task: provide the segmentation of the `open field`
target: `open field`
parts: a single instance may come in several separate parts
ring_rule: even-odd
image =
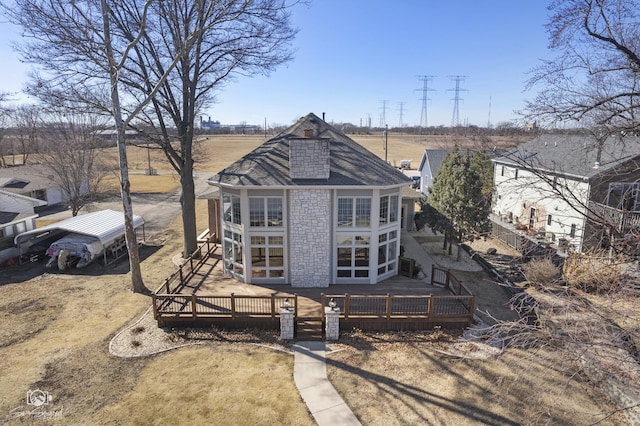
[[[150,303],[150,298],[130,293],[126,260],[99,274],[29,274],[29,264],[0,271],[0,418],[10,424],[32,424],[37,413],[28,414],[35,407],[26,405],[27,391],[38,389],[52,393],[53,400],[39,410],[46,424],[278,424],[309,425],[314,424],[293,383],[293,356],[289,353],[245,343],[231,343],[218,340],[149,357],[123,360],[109,355],[108,344],[114,334],[140,317]],[[595,387],[581,376],[568,377],[573,365],[559,354],[533,348],[527,351],[507,351],[497,358],[471,360],[437,354],[434,349],[445,350],[451,338],[420,340],[411,335],[376,335],[365,338],[355,333],[341,341],[328,358],[328,373],[331,381],[364,424],[506,424],[591,424],[602,418],[602,413],[611,409]],[[141,267],[146,284],[154,290],[175,268],[171,260],[182,249],[180,218],[150,239]],[[218,171],[264,141],[259,135],[206,138],[199,147],[197,173],[204,175]],[[426,144],[451,142],[389,137],[389,161],[411,160],[416,168]],[[147,192],[167,190],[172,186],[167,176],[133,175],[133,191]],[[380,135],[354,138],[384,158]],[[147,152],[142,148],[131,148],[129,157],[141,171],[146,168]],[[163,173],[171,171],[158,152],[152,152],[152,167]],[[197,201],[199,229],[206,227],[205,202]],[[625,424],[618,416],[606,419],[606,424]]]

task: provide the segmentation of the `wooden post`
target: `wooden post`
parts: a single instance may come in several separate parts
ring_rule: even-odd
[[[344,310],[344,318],[347,319],[348,319],[349,315],[349,305],[350,297],[348,293],[345,293]]]
[[[196,296],[194,292],[191,296],[192,318],[193,316],[194,320],[197,319],[197,315],[196,306],[197,306],[196,301]]]
[[[235,297],[234,293],[231,293],[231,309],[232,319],[235,319],[236,314],[235,307]]]
[[[471,298],[471,300],[469,312],[469,324],[472,324],[473,322],[475,307],[475,296],[470,296]]]
[[[294,293],[294,319],[297,319],[298,315],[298,297],[297,293]]]
[[[169,279],[165,279],[166,293],[169,294],[170,294],[169,283]]]
[[[392,307],[392,297],[390,293],[387,293],[386,306],[386,318],[387,320],[390,319]]]
[[[154,320],[157,320],[158,316],[157,307],[156,293],[152,294],[152,303],[154,316]]]
[[[271,296],[271,318],[275,318],[275,293],[272,293]]]
[[[182,270],[183,265],[180,265],[178,270],[180,279],[180,285],[183,285],[184,283],[183,271]]]
[[[324,307],[326,306],[326,301],[325,294],[323,293],[321,293],[321,320],[324,321],[325,319],[325,311]]]
[[[428,296],[428,305],[427,313],[429,320],[432,320],[434,311],[433,302],[433,296]]]

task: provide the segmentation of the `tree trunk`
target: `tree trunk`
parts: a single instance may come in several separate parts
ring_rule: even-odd
[[[192,176],[193,170],[192,172],[193,166],[189,167],[185,167],[184,174],[181,178],[182,190],[181,202],[182,208],[184,243],[184,250],[183,257],[187,257],[196,251],[197,247],[197,233],[196,222],[194,181]]]
[[[109,61],[109,69],[111,84],[111,96],[113,112],[117,134],[117,140],[119,163],[121,175],[121,193],[123,204],[125,228],[125,238],[129,257],[131,276],[131,288],[134,293],[150,293],[149,289],[144,284],[140,267],[140,262],[138,246],[135,231],[133,224],[133,211],[130,193],[130,182],[129,178],[125,134],[125,126],[122,119],[122,114],[120,105],[118,85],[118,70],[114,62],[113,53],[111,45],[109,15],[109,8],[105,0],[101,0],[101,5],[103,14],[104,36],[104,41],[105,47]]]

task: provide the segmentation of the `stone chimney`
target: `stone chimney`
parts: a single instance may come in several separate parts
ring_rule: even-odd
[[[309,129],[305,131],[305,138],[293,139],[289,140],[289,166],[291,179],[319,179],[328,180],[330,173],[330,140],[326,138],[313,138],[313,129]]]

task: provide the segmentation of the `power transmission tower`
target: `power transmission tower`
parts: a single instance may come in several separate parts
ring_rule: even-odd
[[[405,102],[400,102],[398,103],[399,107],[399,128],[405,127],[404,126],[403,117],[404,109],[404,105],[407,103]]]
[[[367,113],[367,128],[370,129],[371,127],[371,114],[369,113]]]
[[[387,123],[386,120],[386,112],[388,100],[381,100],[382,106],[381,108],[382,110],[380,117],[380,127],[385,127]]]
[[[421,75],[417,77],[421,83],[422,81],[422,87],[416,90],[422,90],[422,97],[418,100],[422,101],[421,116],[420,122],[420,126],[424,128],[428,127],[428,121],[427,104],[429,100],[431,100],[428,96],[428,91],[436,91],[429,87],[429,83],[433,81],[434,76],[428,75]]]
[[[468,91],[465,89],[460,88],[460,84],[465,80],[466,76],[462,75],[455,75],[451,77],[456,86],[452,89],[449,89],[449,91],[454,91],[455,93],[453,100],[454,104],[453,112],[451,126],[454,127],[460,125],[459,116],[459,101],[463,100],[460,96],[460,91]]]

